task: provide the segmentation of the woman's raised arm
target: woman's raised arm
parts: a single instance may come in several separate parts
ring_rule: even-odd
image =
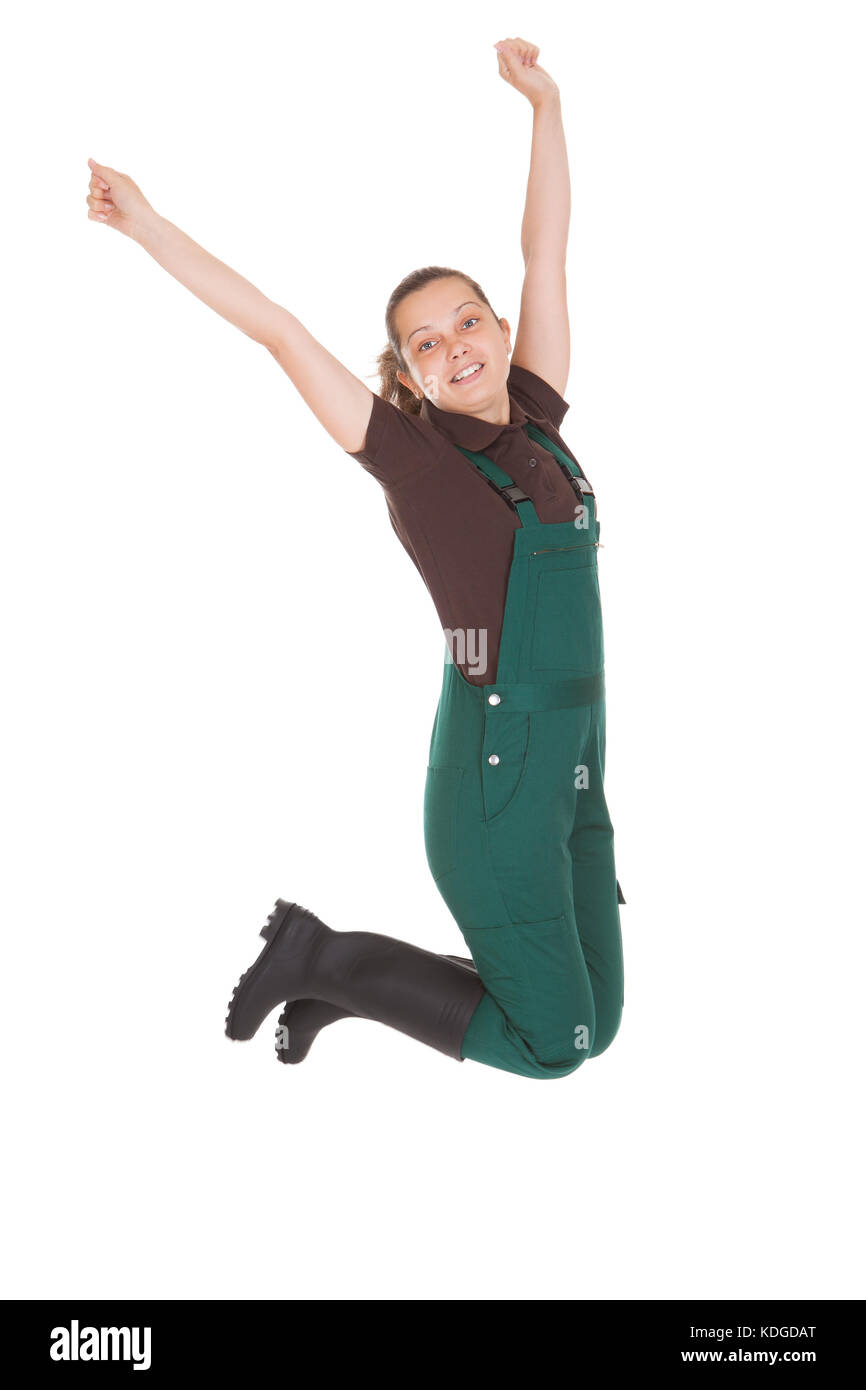
[[[212,309],[269,350],[291,380],[310,409],[339,446],[350,453],[363,450],[374,397],[368,387],[325,348],[289,311],[272,301],[246,279],[205,250],[171,222],[158,215],[131,178],[91,159],[90,191],[87,197],[89,219],[102,221],[139,243],[162,267]]]
[[[558,86],[548,72],[537,63],[538,47],[519,37],[497,43],[500,75],[529,101],[533,111],[531,157],[521,237],[525,269],[518,326],[511,363],[524,366],[553,386],[560,395],[565,395],[570,363],[570,333],[567,303],[566,260],[570,214],[570,183],[567,153]]]

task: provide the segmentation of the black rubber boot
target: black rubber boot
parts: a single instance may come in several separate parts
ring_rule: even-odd
[[[398,939],[370,932],[334,932],[304,907],[279,899],[262,932],[267,946],[242,977],[233,994],[226,1020],[226,1034],[233,1039],[250,1039],[278,1001],[310,998],[324,1000],[363,1018],[380,1021],[461,1062],[461,1044],[470,1020],[486,990],[475,970]]]
[[[296,1064],[304,1060],[321,1029],[345,1017],[358,1017],[353,1011],[322,1000],[308,998],[287,1002],[279,1018],[275,1035],[276,1039],[275,1048],[277,1059],[284,1064]],[[446,954],[444,958],[457,963],[478,974],[473,959]]]
[[[326,938],[333,933],[320,919],[299,904],[278,899],[274,910],[259,933],[267,942],[255,962],[243,973],[232,994],[225,1022],[225,1033],[234,1040],[248,1040],[253,1037],[267,1014],[283,999],[296,996],[283,982],[287,979],[302,981],[306,979],[310,963]],[[310,990],[300,990],[301,995],[308,995]]]

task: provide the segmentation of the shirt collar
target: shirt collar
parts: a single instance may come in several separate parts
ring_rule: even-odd
[[[515,432],[521,429],[530,418],[513,395],[509,391],[510,414],[510,424],[502,425],[459,412],[443,411],[425,396],[419,411],[420,417],[447,436],[453,444],[477,452],[485,450],[505,431]]]

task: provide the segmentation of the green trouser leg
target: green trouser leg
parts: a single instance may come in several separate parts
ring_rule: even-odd
[[[609,1046],[620,1026],[624,998],[622,942],[614,854],[613,832],[604,793],[605,705],[603,701],[593,706],[590,734],[583,760],[585,771],[578,794],[575,822],[570,844],[573,866],[573,895],[577,925],[584,957],[591,979],[596,1012],[596,1027],[591,1056],[596,1057]]]
[[[509,714],[494,734],[505,766],[521,767],[515,782],[505,782],[495,791],[505,804],[490,804],[492,776],[485,789],[482,755],[484,713],[481,690],[468,684],[450,664],[447,668],[432,740],[425,797],[425,837],[431,872],[468,945],[486,991],[469,1024],[462,1047],[463,1057],[528,1077],[551,1080],[572,1073],[592,1054],[597,1028],[592,976],[585,959],[575,917],[572,842],[581,792],[575,788],[574,767],[589,757],[594,707]],[[592,895],[601,902],[605,890],[600,884]]]

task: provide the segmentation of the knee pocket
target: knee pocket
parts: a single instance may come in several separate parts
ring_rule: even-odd
[[[462,929],[483,984],[540,1064],[567,1068],[562,1074],[568,1074],[588,1057],[593,1047],[596,1023],[592,989],[573,918],[562,914],[542,921]]]

